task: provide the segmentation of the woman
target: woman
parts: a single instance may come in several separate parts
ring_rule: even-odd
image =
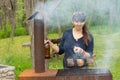
[[[63,62],[64,68],[77,68],[75,67],[83,68],[88,66],[88,63],[87,58],[92,57],[93,53],[93,50],[94,44],[92,35],[90,34],[85,24],[85,19],[86,17],[84,13],[80,12],[76,12],[73,14],[72,21],[72,22],[74,26],[72,29],[69,29],[64,32],[59,46],[54,45],[51,41],[47,40],[46,42],[50,43],[49,44],[53,49],[53,50],[59,54],[61,54],[65,53],[64,56]]]

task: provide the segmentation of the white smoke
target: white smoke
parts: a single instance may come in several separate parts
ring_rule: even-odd
[[[103,67],[110,68],[110,66],[114,63],[114,59],[112,59],[112,58],[114,54],[114,47],[115,47],[114,43],[112,39],[106,39],[105,44],[105,52],[100,54],[103,54],[105,56],[100,60],[102,61],[101,66]]]
[[[40,3],[40,1],[36,6],[34,12],[37,11],[39,11],[39,16],[37,17],[41,17],[41,15],[45,17],[47,21],[50,26],[57,26],[56,21],[58,19],[60,23],[61,27],[63,24],[63,26],[71,23],[72,14],[76,11],[81,11],[86,13],[87,19],[88,21],[91,16],[93,17],[98,16],[104,17],[106,20],[106,17],[111,16],[110,18],[117,22],[119,22],[120,18],[120,14],[119,16],[120,11],[120,7],[116,6],[116,4],[119,5],[116,3],[120,3],[120,1],[110,0],[93,0],[95,1],[91,0],[50,0],[46,2],[44,6],[44,3]],[[112,14],[113,15],[109,15],[108,11],[109,13],[111,10]],[[112,24],[108,22],[110,21],[106,21],[106,23],[110,24]],[[98,19],[99,21],[99,18]]]

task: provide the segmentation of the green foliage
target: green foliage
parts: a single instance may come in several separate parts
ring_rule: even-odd
[[[3,30],[5,29],[1,29],[0,32],[0,39],[5,38],[6,38],[10,37],[11,31],[11,27],[10,23],[7,23],[6,26],[6,31]],[[25,29],[24,27],[19,27],[21,26],[17,25],[14,31],[14,35],[16,36],[27,35],[28,33]]]
[[[23,0],[18,0],[17,5],[16,18],[17,19],[16,26],[17,26],[15,30],[15,34],[14,32],[15,36],[25,35],[28,34],[28,33],[25,27],[26,27],[26,15],[24,7],[24,3]]]
[[[11,28],[10,27],[10,23],[7,22],[6,25],[6,31],[3,30],[5,29],[1,29],[0,32],[0,39],[3,38],[10,37]]]
[[[17,6],[16,10],[17,8],[16,13],[16,26],[14,32],[14,36],[16,36],[27,35],[28,33],[28,32],[25,27],[26,27],[26,20],[25,22],[26,18],[25,16],[26,16],[24,9],[24,4],[23,0],[17,0]],[[2,38],[6,38],[10,37],[11,33],[11,27],[10,22],[8,22],[4,25],[2,25],[2,30],[1,28],[0,31],[0,40]],[[6,26],[6,31],[3,27],[5,27]],[[1,9],[0,12],[1,14]]]
[[[59,32],[58,25],[54,26],[55,27],[51,26],[48,26],[48,33],[57,33],[58,35]],[[65,30],[73,27],[72,23],[71,23],[67,25],[62,25],[62,27],[60,23],[61,31],[62,32],[66,31]]]
[[[48,64],[49,68],[50,69],[59,69],[57,68],[62,69],[63,69],[63,55],[61,56],[50,59],[48,63],[50,64]]]
[[[26,28],[21,27],[17,27],[14,32],[15,36],[27,35],[29,33],[24,29]]]
[[[99,25],[95,26],[90,26],[89,28],[91,33],[92,32],[94,34],[102,34],[100,35],[105,34],[111,34],[115,32],[119,32],[119,27],[115,26],[117,27],[106,25]]]
[[[17,25],[20,25],[21,27],[25,27],[24,24],[25,24],[26,16],[25,18],[26,15],[24,7],[24,4],[23,0],[18,0],[17,5],[16,17],[17,21]]]

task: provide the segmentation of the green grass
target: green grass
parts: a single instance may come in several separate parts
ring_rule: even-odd
[[[95,60],[97,64],[97,67],[109,68],[112,73],[113,77],[113,80],[120,80],[120,68],[119,70],[120,62],[120,53],[119,55],[120,51],[120,44],[119,46],[120,42],[120,33],[113,33],[115,34],[110,34],[104,35],[104,34],[102,35],[94,34],[95,41],[95,45],[94,52],[95,54],[96,52],[97,56]]]
[[[4,64],[14,66],[16,67],[15,72],[16,76],[16,80],[17,80],[18,76],[20,73],[21,72],[26,69],[29,68],[31,68],[31,62],[30,51],[28,47],[23,48],[22,45],[23,43],[29,41],[29,37],[27,36],[22,36],[14,38],[14,41],[10,41],[10,39],[9,38],[0,40],[0,64]]]
[[[104,34],[95,34],[93,31],[94,40],[95,44],[94,53],[98,56],[95,59],[95,61],[97,65],[96,67],[98,67],[109,68],[112,73],[113,77],[113,80],[120,80],[120,68],[119,70],[120,62],[120,33],[106,34],[108,35]],[[0,42],[0,63],[3,64],[14,66],[16,67],[15,72],[16,76],[16,80],[18,80],[18,76],[20,73],[26,69],[28,69],[32,68],[32,63],[31,59],[30,48],[28,47],[22,47],[22,44],[26,42],[29,42],[30,38],[29,36],[18,36],[20,37],[16,37],[15,36],[14,41],[10,41],[10,39],[9,38],[5,39],[1,39]],[[48,66],[49,64],[49,69],[60,69],[64,68],[62,66],[62,60],[63,56],[61,56],[53,58],[48,61],[49,62]],[[59,36],[56,34],[51,34],[50,33],[49,38],[54,38]]]

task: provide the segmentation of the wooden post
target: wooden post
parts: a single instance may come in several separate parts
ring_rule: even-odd
[[[45,63],[44,52],[45,54],[44,45],[44,21],[39,19],[35,19],[34,22],[34,57],[35,61],[34,59],[35,67],[35,71],[36,73],[40,73],[45,72]]]

